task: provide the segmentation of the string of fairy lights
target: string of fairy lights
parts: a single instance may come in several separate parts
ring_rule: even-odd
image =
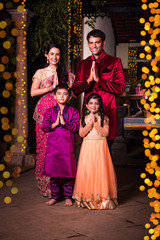
[[[69,15],[68,24],[68,69],[71,73],[72,69],[72,60],[74,59],[79,60],[81,59],[82,47],[81,48],[82,32],[82,1],[78,0],[74,0],[74,5],[76,6],[75,10],[72,9],[71,4],[71,0],[68,0],[68,17]],[[71,54],[73,55],[73,59],[72,58]],[[73,32],[72,30],[73,28]]]
[[[144,191],[147,186],[148,197],[151,201],[150,202],[150,207],[152,207],[154,211],[151,215],[149,221],[144,225],[148,233],[144,236],[144,240],[148,240],[150,239],[154,240],[160,237],[160,195],[159,191],[160,181],[160,175],[159,156],[160,142],[159,144],[160,136],[158,130],[159,129],[153,126],[156,125],[158,119],[160,119],[160,108],[158,104],[158,95],[160,91],[160,86],[159,88],[160,80],[159,70],[160,52],[160,43],[159,39],[160,29],[160,0],[152,1],[142,0],[142,9],[150,11],[149,19],[140,18],[140,23],[144,25],[144,30],[141,31],[141,36],[144,37],[148,34],[150,39],[148,43],[144,40],[141,41],[141,44],[144,48],[144,53],[140,53],[140,58],[144,58],[150,61],[150,65],[142,67],[142,76],[141,76],[145,83],[144,96],[141,100],[141,104],[144,105],[144,108],[147,112],[147,116],[144,122],[147,124],[146,129],[142,132],[144,137],[143,141],[145,150],[145,154],[149,161],[146,165],[144,173],[141,173],[141,177],[144,181],[144,184],[140,186],[140,190]]]
[[[75,59],[79,59],[77,60],[81,59],[82,47],[81,48],[82,32],[82,1],[78,0],[76,0],[77,5],[76,12],[74,13],[77,18],[78,15],[78,25],[76,21],[73,22],[73,32],[75,36],[76,39],[75,42],[73,49],[73,58]]]
[[[128,53],[128,77],[129,81],[128,79],[129,84],[132,84],[136,82],[137,80],[137,60],[136,62],[137,58],[137,47],[130,47]]]
[[[68,69],[71,73],[71,2],[72,1],[68,0],[68,17],[69,15],[68,24]]]
[[[22,39],[19,38],[19,31],[18,29],[20,25],[24,30],[25,24],[23,20],[25,11],[25,0],[22,1],[18,0],[13,0],[12,2],[8,2],[4,3],[0,2],[0,11],[7,11],[12,8],[13,8],[14,4],[17,4],[17,11],[21,16],[21,20],[16,22],[16,27],[11,27],[11,22],[12,22],[10,18],[4,19],[0,22],[0,38],[3,43],[3,50],[4,54],[0,60],[0,68],[1,78],[5,80],[5,84],[4,89],[2,92],[2,96],[9,99],[14,92],[14,88],[16,88],[16,94],[20,90],[19,87],[14,84],[16,78],[19,73],[17,71],[13,72],[9,64],[15,66],[20,56],[12,56],[15,51],[13,44],[17,41],[17,42],[22,41],[23,45],[23,55],[21,56],[21,60],[23,63],[26,59],[26,49],[25,45],[26,37]],[[5,185],[10,189],[10,193],[6,196],[4,196],[4,203],[9,204],[12,202],[12,194],[16,194],[18,192],[18,188],[13,186],[13,182],[10,178],[11,176],[15,178],[20,176],[21,169],[19,166],[15,166],[12,173],[6,169],[6,164],[12,160],[13,153],[16,149],[16,147],[13,143],[13,140],[16,135],[16,141],[22,144],[22,152],[25,147],[26,143],[24,139],[26,134],[25,129],[23,132],[24,136],[19,136],[18,130],[14,128],[14,124],[12,123],[7,115],[9,111],[14,113],[14,109],[13,105],[10,110],[6,105],[0,106],[0,112],[3,117],[1,119],[1,127],[4,132],[10,130],[10,134],[8,133],[4,135],[3,140],[10,145],[9,149],[5,151],[5,155],[4,155],[2,163],[0,163],[0,170],[2,174],[4,180],[0,181],[0,189]],[[24,99],[26,96],[25,92],[22,88],[23,93],[22,94],[22,104],[25,103]],[[26,84],[22,76],[22,87]],[[22,73],[23,77],[25,73],[25,64]],[[26,105],[22,106],[25,110]],[[26,119],[23,117],[25,124]],[[21,115],[24,115],[23,110]],[[21,105],[21,102],[17,103]]]
[[[22,28],[24,35],[22,38],[22,51],[21,60],[23,65],[22,68],[22,75],[20,81],[21,83],[19,95],[20,93],[22,97],[22,103],[21,101],[22,106],[22,110],[20,119],[23,119],[22,124],[23,124],[22,127],[23,131],[22,132],[22,136],[18,136],[17,139],[20,144],[21,142],[21,152],[25,152],[26,151],[27,143],[27,137],[26,126],[27,122],[26,105],[26,89],[27,83],[25,79],[26,71],[26,58],[27,54],[26,43],[26,37],[27,33],[25,29],[26,29],[25,16],[26,12],[25,5],[26,0],[23,0],[21,4],[22,4],[21,11],[21,20]],[[17,85],[16,87],[18,87]]]

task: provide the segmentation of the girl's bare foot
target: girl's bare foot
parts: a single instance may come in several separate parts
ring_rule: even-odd
[[[57,204],[57,200],[53,199],[52,199],[48,201],[47,200],[46,205],[50,206],[55,204],[56,202]]]
[[[65,202],[65,206],[72,206],[73,204],[71,199],[66,199]]]

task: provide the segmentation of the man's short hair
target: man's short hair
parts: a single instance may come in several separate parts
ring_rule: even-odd
[[[87,34],[87,40],[89,43],[89,39],[92,35],[92,37],[100,37],[102,42],[106,41],[105,40],[105,33],[98,29],[95,29],[91,31]]]

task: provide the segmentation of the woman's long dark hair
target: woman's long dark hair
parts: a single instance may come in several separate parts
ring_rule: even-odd
[[[101,118],[101,125],[103,128],[103,123],[105,114],[104,112],[102,99],[100,95],[96,93],[94,93],[90,95],[89,96],[87,99],[86,105],[87,104],[88,104],[91,98],[92,99],[97,99],[99,103],[100,106],[99,111]],[[83,127],[87,124],[85,124],[85,120],[86,114],[87,116],[90,112],[85,105],[84,115],[83,113],[82,120],[82,125]]]
[[[61,55],[60,62],[58,64],[57,68],[57,72],[59,83],[67,83],[68,79],[68,73],[65,66],[63,54],[63,50],[61,46],[58,44],[54,43],[50,43],[47,47],[46,53],[48,54],[51,49],[54,48],[58,48],[60,51],[60,57]],[[48,65],[49,64],[45,65],[48,66]]]

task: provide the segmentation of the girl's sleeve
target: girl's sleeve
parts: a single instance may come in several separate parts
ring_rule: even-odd
[[[79,120],[80,118],[79,113],[77,109],[74,109],[71,120],[70,121],[66,121],[65,125],[64,123],[64,128],[65,128],[71,132],[75,133],[78,132],[79,128]]]
[[[97,124],[95,126],[96,129],[99,134],[104,137],[107,137],[109,133],[109,120],[107,116],[105,116],[104,119],[103,127],[101,127],[101,126],[97,121]]]
[[[44,114],[44,116],[42,124],[42,130],[45,132],[49,132],[54,130],[52,129],[51,126],[53,122],[52,121],[52,116],[50,108],[49,110],[48,108]]]
[[[86,136],[91,129],[92,127],[88,125],[85,125],[85,127],[83,127],[80,121],[80,125],[79,134],[81,138],[82,136],[82,138]]]

